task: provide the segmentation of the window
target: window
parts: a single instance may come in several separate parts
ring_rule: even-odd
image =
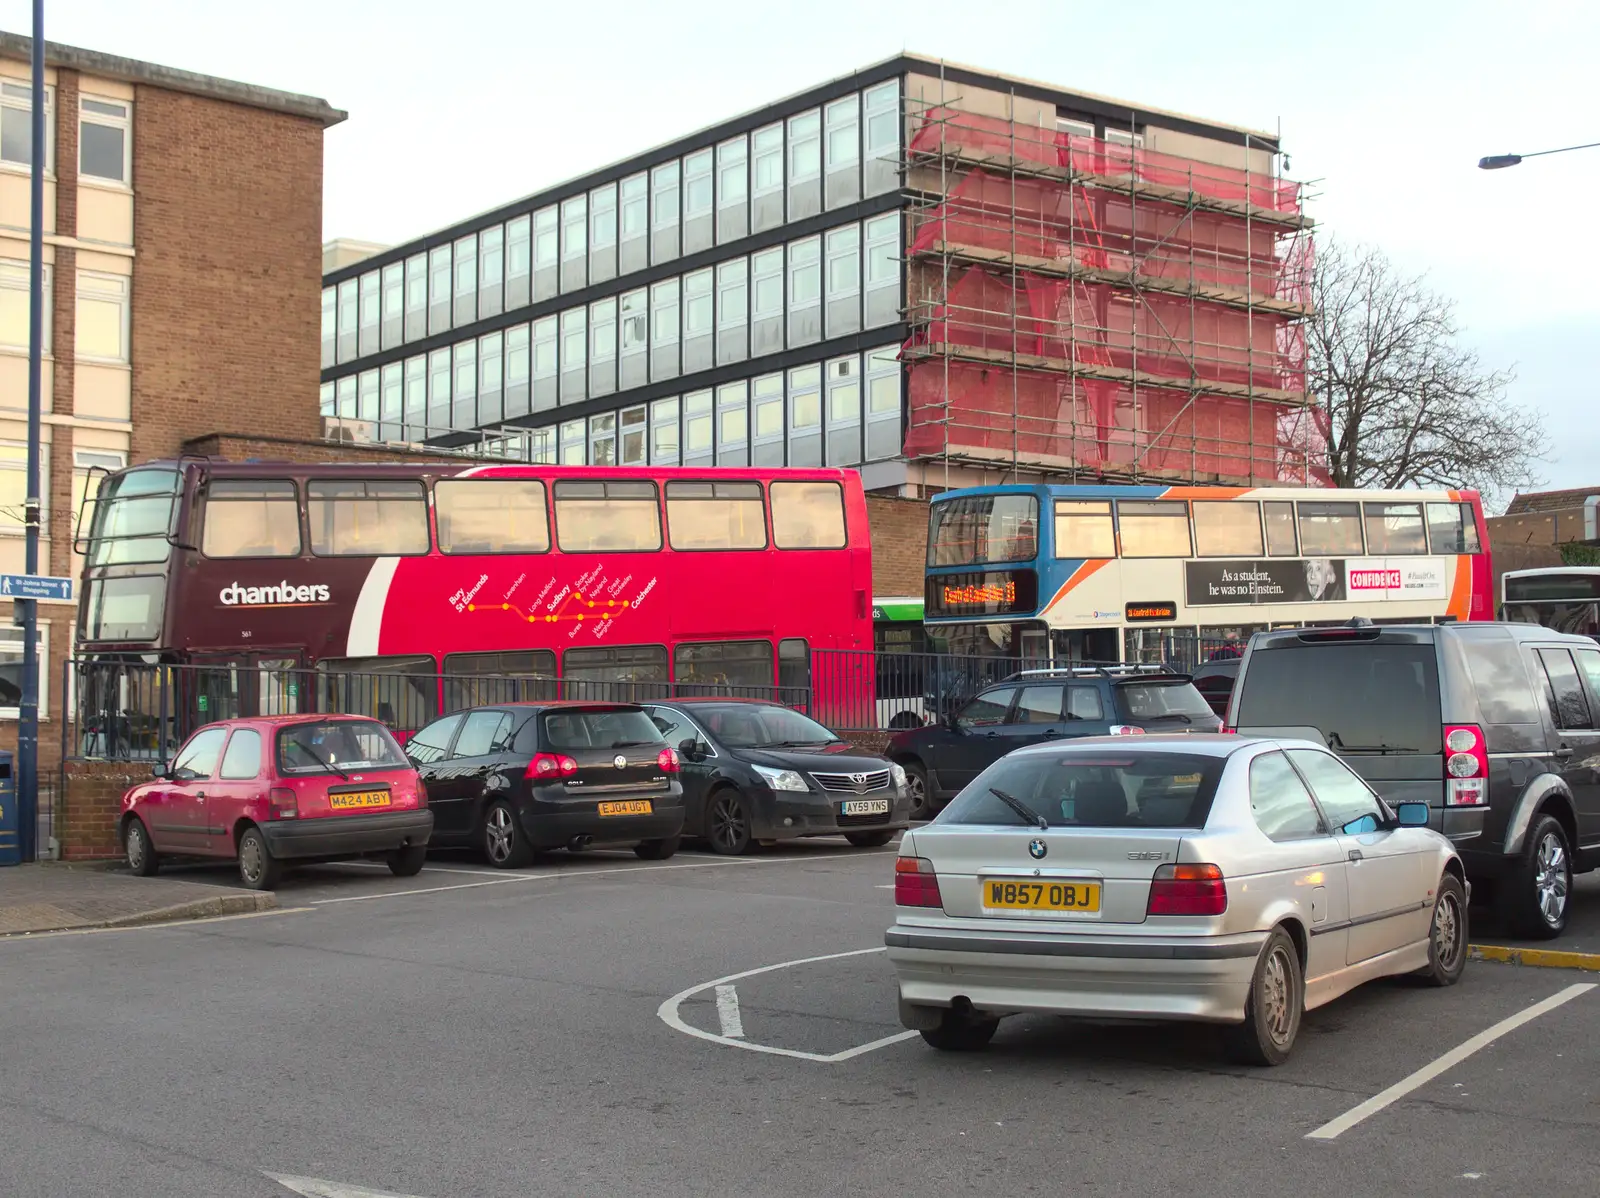
[[[713,365],[714,307],[713,299],[714,273],[710,268],[686,275],[683,280],[683,352],[682,369],[685,374],[709,368]]]
[[[784,185],[784,133],[782,124],[774,124],[758,130],[752,136],[751,174],[752,202],[751,231],[758,232],[777,227],[784,223],[783,189]]]
[[[651,259],[654,264],[674,259],[679,256],[680,182],[679,163],[673,162],[657,167],[651,172],[652,210],[652,234]]]
[[[895,212],[866,222],[866,289],[864,322],[867,327],[875,327],[894,322],[899,316],[899,248],[900,218]]]
[[[837,466],[854,466],[861,462],[861,392],[859,359],[855,355],[830,361],[827,365],[827,464]]]
[[[749,190],[748,171],[748,141],[742,136],[734,140],[723,143],[717,147],[717,177],[718,241],[724,243],[745,236],[749,230],[747,207]]]
[[[712,215],[714,202],[713,189],[713,150],[707,149],[687,157],[684,161],[683,190],[683,253],[690,254],[707,248],[713,243]]]
[[[812,467],[821,465],[821,404],[820,367],[813,365],[790,370],[788,378],[789,465]]]
[[[532,404],[534,412],[547,410],[556,406],[558,398],[558,318],[552,315],[533,322],[531,335],[532,345]]]
[[[531,236],[531,217],[524,215],[508,223],[506,237],[506,261],[505,310],[513,310],[527,305],[531,296],[529,280],[532,267]]]
[[[866,459],[872,461],[895,457],[900,453],[901,375],[897,348],[892,347],[869,352],[866,362],[867,412]]]
[[[1108,559],[1117,556],[1110,501],[1094,500],[1081,501],[1056,499],[1054,503],[1054,554],[1057,559]],[[1034,555],[1031,549],[1025,556]]]
[[[527,430],[529,461],[536,464],[558,464],[559,458],[556,427],[546,426]]]
[[[745,379],[717,387],[717,465],[740,467],[749,465],[748,412],[748,385]]]
[[[683,397],[684,448],[684,464],[691,466],[711,465],[714,460],[714,429],[713,396],[711,390],[700,390]]]
[[[1487,725],[1518,724],[1537,724],[1541,719],[1518,644],[1502,631],[1486,629],[1459,639],[1475,686],[1484,721]],[[1496,729],[1490,728],[1489,735],[1491,746],[1497,738]]]
[[[85,511],[85,504],[89,497],[90,481],[94,477],[96,489],[103,480],[104,473],[120,470],[126,466],[127,461],[125,453],[102,450],[75,450],[74,455],[74,468],[72,480],[72,513],[75,535],[87,535],[93,516],[93,510]]]
[[[617,349],[617,299],[613,297],[593,304],[590,309],[590,369],[589,390],[590,396],[602,396],[612,393],[617,387],[616,367]]]
[[[370,556],[420,554],[429,551],[428,503],[422,482],[363,480],[311,480],[307,485],[307,504],[313,554],[320,556]]]
[[[173,762],[172,771],[174,776],[195,779],[209,779],[215,773],[228,731],[226,727],[213,727],[204,729],[194,735],[178,753]]]
[[[760,697],[766,698],[773,683],[773,650],[771,642],[758,640],[706,643],[681,643],[674,648],[674,680],[678,685],[678,694],[734,694],[738,689],[757,690]]]
[[[477,426],[498,425],[504,418],[503,379],[503,334],[493,333],[480,338],[478,349],[478,401]]]
[[[652,381],[676,377],[679,373],[679,279],[673,278],[653,285],[650,290],[651,308],[652,342],[650,356]]]
[[[716,360],[719,365],[742,361],[748,357],[748,261],[745,257],[718,264],[716,271],[716,298],[717,342]]]
[[[545,484],[537,480],[477,479],[440,480],[433,487],[439,551],[445,554],[506,553],[542,553],[549,550]]]
[[[354,359],[358,354],[358,281],[353,279],[339,284],[337,290],[337,359],[341,363]]]
[[[1333,755],[1312,749],[1288,749],[1287,754],[1311,788],[1332,829],[1342,829],[1366,816],[1381,820],[1383,814],[1378,801],[1363,781]]]
[[[252,780],[258,777],[262,762],[262,744],[259,732],[252,729],[242,728],[234,730],[222,761],[219,777],[223,780]]]
[[[624,409],[621,414],[621,432],[620,436],[621,452],[620,461],[622,465],[644,465],[647,461],[646,445],[647,437],[647,409],[643,404],[632,408]]]
[[[587,339],[587,309],[577,308],[560,313],[561,348],[560,353],[561,378],[560,397],[562,403],[568,403],[583,399],[586,395]]]
[[[294,482],[287,480],[217,480],[207,487],[201,546],[204,555],[213,558],[268,558],[297,556],[301,550],[298,493]]]
[[[129,278],[125,276],[105,275],[79,271],[77,280],[75,353],[77,358],[122,363],[128,363],[129,313]]]
[[[78,100],[78,173],[91,179],[104,179],[122,184],[128,183],[128,140],[133,129],[127,101],[80,96]]]
[[[367,370],[358,375],[358,396],[355,414],[356,418],[364,422],[375,421],[377,415],[378,397],[378,370]]]
[[[32,165],[32,132],[31,128],[32,96],[31,82],[0,82],[0,162],[26,167]],[[54,87],[46,86],[45,91],[45,128],[46,132],[45,169],[47,174],[54,170]]]
[[[805,694],[810,682],[808,643],[799,637],[780,640],[778,646],[778,684],[782,692],[790,697],[790,701],[797,701]]]
[[[1259,503],[1234,499],[1234,501],[1196,501],[1193,505],[1193,516],[1197,554],[1202,557],[1254,557],[1263,554],[1263,540]]]
[[[336,381],[336,393],[335,410],[340,418],[355,419],[357,414],[357,375],[348,375]],[[447,357],[449,351],[445,351]]]
[[[650,646],[568,649],[563,657],[564,697],[587,700],[637,701],[641,699],[665,697],[668,689],[668,658],[665,646]],[[656,732],[654,727],[642,713],[563,714],[568,722],[559,729],[553,726],[557,712],[546,714],[546,733],[553,747],[588,747],[596,738],[608,748],[616,739],[644,740]],[[617,723],[622,716],[628,717],[625,724]]]
[[[454,374],[450,412],[448,426],[453,431],[470,429],[476,427],[477,365],[477,343],[473,340],[454,346]]]
[[[560,453],[560,465],[585,465],[587,459],[586,424],[583,419],[563,422],[559,427]]]
[[[1423,518],[1422,504],[1417,503],[1367,503],[1363,505],[1368,553],[1387,555],[1427,554],[1428,547]]]
[[[587,281],[587,229],[588,209],[586,196],[578,196],[563,201],[560,206],[561,222],[561,273],[560,286],[563,293],[583,288]]]
[[[620,187],[619,239],[621,244],[619,271],[624,274],[644,268],[648,263],[647,239],[649,231],[648,209],[649,205],[648,175],[642,173],[622,180]]]
[[[1103,707],[1100,694],[1097,688],[1086,686],[1069,686],[1067,697],[1067,720],[1098,721],[1104,719]]]
[[[1016,692],[1013,686],[988,691],[969,702],[961,711],[956,723],[963,728],[995,726],[1003,723]]]
[[[1270,752],[1257,757],[1249,765],[1249,787],[1252,813],[1259,830],[1275,843],[1312,838],[1326,834],[1319,814],[1309,792],[1282,752]]]
[[[456,713],[444,717],[428,725],[417,732],[406,742],[405,753],[417,765],[427,765],[445,758],[458,728],[464,718],[464,714]]]
[[[1298,506],[1300,542],[1304,556],[1311,557],[1360,556],[1363,552],[1360,505],[1353,502],[1300,502]]]
[[[783,317],[784,313],[784,251],[782,246],[753,255],[751,259],[752,287],[752,357],[780,350],[784,347]]]
[[[394,263],[383,268],[381,276],[382,298],[381,302],[382,322],[381,348],[385,350],[395,348],[404,342],[403,327],[405,306],[404,267],[403,263]]]
[[[860,159],[859,96],[851,95],[828,105],[826,109],[826,207],[831,209],[860,199],[859,163]]]
[[[562,480],[555,483],[554,492],[558,544],[563,552],[655,551],[661,548],[661,531],[655,484],[647,482],[617,481]]]
[[[452,757],[457,758],[479,757],[506,751],[510,748],[512,725],[510,713],[503,711],[488,710],[468,712],[456,741]]]
[[[833,549],[846,547],[846,532],[842,488],[837,482],[775,482],[770,485],[774,544],[778,549]]]
[[[451,264],[451,246],[445,245],[430,250],[428,256],[429,292],[427,333],[431,336],[448,330],[451,326],[452,269]],[[343,319],[341,315],[341,333],[343,330]]]
[[[589,463],[595,466],[616,466],[616,412],[595,414],[590,417],[590,442]]]
[[[479,286],[478,307],[479,317],[497,316],[502,310],[505,263],[504,243],[505,231],[503,226],[495,225],[482,231],[480,235],[479,256]]]
[[[1574,655],[1582,671],[1588,680],[1591,692],[1600,697],[1600,651],[1580,648],[1575,651]]]
[[[30,269],[28,262],[0,261],[0,346],[26,352],[29,348],[30,313],[29,308]],[[42,352],[47,355],[51,352],[52,309],[51,268],[47,263],[43,268],[43,296],[42,305],[43,335]],[[323,306],[324,338],[324,356],[328,351],[329,292],[325,292]]]
[[[405,261],[405,299],[404,340],[408,342],[422,339],[428,334],[428,272],[426,255],[418,253]]]
[[[997,563],[1029,560],[1037,556],[1038,500],[1031,494],[1001,494],[958,498],[933,504],[930,513],[928,564],[934,566]]]
[[[1266,502],[1262,505],[1266,534],[1267,552],[1272,556],[1296,556],[1298,552],[1294,506],[1291,502]]]
[[[286,774],[303,775],[330,774],[342,768],[389,769],[405,767],[406,758],[385,726],[372,720],[323,720],[293,724],[280,730],[277,736],[279,770]],[[372,680],[362,678],[358,686],[365,688]],[[405,659],[376,659],[397,664]],[[332,710],[352,710],[342,704]]]
[[[784,378],[783,374],[770,374],[754,379],[752,390],[752,465],[779,468],[785,464]]]
[[[1026,686],[1021,688],[1010,723],[1018,724],[1051,725],[1062,722],[1063,687],[1057,684]]]
[[[427,360],[422,354],[405,360],[404,402],[405,438],[409,440],[421,440],[426,438],[427,391]]]
[[[551,298],[559,292],[559,245],[560,219],[557,207],[553,206],[535,212],[533,219],[533,302]]]
[[[1355,753],[1357,745],[1379,750],[1387,746],[1406,752],[1439,752],[1440,706],[1436,652],[1433,644],[1417,645],[1333,641],[1316,644],[1297,644],[1252,655],[1248,686],[1235,691],[1238,708],[1236,726],[1246,729],[1312,728]]]
[[[826,237],[827,337],[834,337],[858,331],[861,327],[860,290],[860,226],[850,225],[829,232]]]
[[[789,245],[789,259],[790,301],[791,307],[814,305],[821,297],[821,274],[819,265],[820,239],[813,236]]]
[[[380,317],[381,313],[380,274],[375,270],[361,276],[358,283],[359,305],[359,344],[358,353],[362,356],[375,353],[380,349]]]
[[[763,549],[767,543],[762,489],[759,482],[666,482],[666,506],[669,543],[674,550],[708,550]]]
[[[1560,730],[1581,730],[1593,727],[1588,702],[1570,651],[1563,649],[1539,649],[1537,653],[1547,677],[1547,699],[1552,717]]]
[[[821,172],[821,113],[813,110],[790,119],[788,123],[788,219],[792,221],[819,213],[823,207],[819,184]]]
[[[1191,551],[1187,505],[1180,501],[1118,501],[1118,515],[1122,557],[1188,557]]]
[[[597,189],[590,194],[590,226],[591,282],[600,282],[616,276],[615,248],[618,236],[617,219],[618,190],[614,183]]]
[[[894,190],[899,178],[900,136],[900,102],[898,81],[890,81],[864,92],[865,134],[864,194],[870,196]]]
[[[384,442],[402,439],[403,401],[403,365],[397,361],[382,367],[378,416],[377,440]]]
[[[28,325],[27,295],[28,291],[28,275],[24,272],[17,279],[17,268],[9,263],[0,263],[0,345],[16,348],[18,338],[21,342],[20,348],[27,349]],[[321,364],[324,369],[337,363],[337,290],[331,286],[322,290],[321,319]],[[20,291],[20,299],[13,299],[14,291]],[[44,325],[48,331],[49,320]]]
[[[650,462],[655,465],[678,465],[680,451],[679,438],[679,401],[676,397],[656,401],[651,404],[651,439]]]
[[[451,708],[471,707],[489,703],[527,701],[557,698],[555,653],[547,650],[448,654],[443,661],[446,705]],[[448,733],[443,742],[448,745]]]
[[[1471,504],[1459,503],[1430,503],[1426,505],[1429,546],[1433,554],[1474,554],[1481,551],[1476,522]]]

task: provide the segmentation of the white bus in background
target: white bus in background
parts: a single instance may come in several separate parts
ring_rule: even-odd
[[[1500,615],[1503,620],[1535,624],[1559,631],[1600,638],[1600,567],[1565,566],[1507,571],[1501,577]]]

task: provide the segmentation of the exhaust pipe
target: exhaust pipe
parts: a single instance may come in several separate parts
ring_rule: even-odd
[[[594,838],[590,835],[577,835],[572,838],[566,846],[569,852],[580,852],[589,848]]]

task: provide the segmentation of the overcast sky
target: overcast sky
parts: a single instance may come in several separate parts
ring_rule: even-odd
[[[1345,1],[1338,6],[1069,0],[896,4],[844,1],[516,3],[493,0],[280,0],[268,5],[212,0],[47,0],[48,39],[322,97],[351,115],[326,136],[325,234],[392,243],[412,237],[906,49],[1231,123],[1281,131],[1295,177],[1316,181],[1311,212],[1326,233],[1373,243],[1457,302],[1468,340],[1490,365],[1517,368],[1512,400],[1544,410],[1556,456],[1542,469],[1551,487],[1600,484],[1600,418],[1593,347],[1600,318],[1600,239],[1580,227],[1600,190],[1600,149],[1532,160],[1508,171],[1477,171],[1478,157],[1600,141],[1594,50],[1600,39],[1600,5],[1529,0],[1521,4]],[[0,29],[27,33],[31,19],[27,0],[0,0]]]

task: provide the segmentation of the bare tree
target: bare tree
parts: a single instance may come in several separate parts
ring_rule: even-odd
[[[1309,385],[1326,413],[1330,427],[1329,462],[1334,486],[1396,488],[1411,486],[1474,487],[1490,495],[1540,484],[1534,468],[1548,453],[1541,412],[1512,405],[1505,396],[1514,373],[1484,367],[1476,353],[1460,344],[1454,302],[1428,289],[1423,278],[1405,276],[1375,247],[1346,245],[1331,239],[1318,242],[1313,287],[1314,314],[1308,328]]]

